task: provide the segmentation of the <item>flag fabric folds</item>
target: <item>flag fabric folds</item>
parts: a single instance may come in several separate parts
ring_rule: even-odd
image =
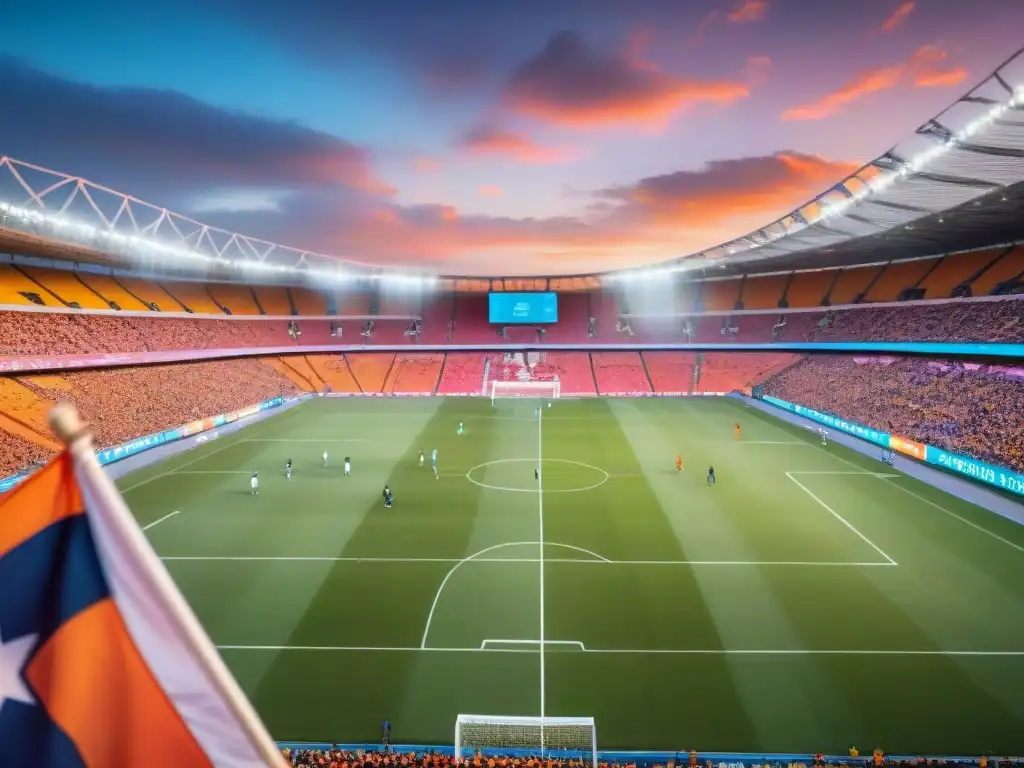
[[[230,766],[280,765],[280,755],[119,496],[89,450],[63,453],[0,500],[0,765],[68,768]]]

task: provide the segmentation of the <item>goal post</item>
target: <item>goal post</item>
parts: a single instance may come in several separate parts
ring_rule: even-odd
[[[530,398],[539,399],[558,399],[560,395],[560,381],[556,379],[551,381],[491,381],[491,394],[492,406],[497,400]]]
[[[460,715],[456,719],[454,746],[456,760],[471,756],[479,751],[499,753],[515,750],[539,756],[559,754],[584,757],[593,768],[597,767],[597,744],[595,720],[591,717],[546,717]]]

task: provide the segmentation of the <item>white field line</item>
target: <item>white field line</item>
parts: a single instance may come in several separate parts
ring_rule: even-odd
[[[877,552],[892,565],[896,565],[896,562],[866,536],[839,514],[836,512],[796,478],[791,472],[786,472],[786,476],[825,509]]]
[[[167,471],[154,475],[120,490],[122,495],[156,480],[168,476],[228,449],[236,446],[252,438],[230,439],[236,435],[244,434],[245,430],[260,426],[280,425],[282,417],[293,415],[301,409],[293,407],[283,414],[275,414],[279,418],[269,417],[262,422],[244,427],[226,438],[226,444],[221,445],[211,451],[203,452],[198,456]]]
[[[1024,650],[1002,651],[980,650],[934,650],[824,649],[616,649],[586,648],[582,650],[552,650],[556,653],[616,654],[631,655],[708,655],[741,656],[923,656],[948,657],[1024,657]],[[537,653],[531,648],[493,648],[485,647],[469,648],[404,646],[400,647],[354,646],[293,646],[271,645],[217,645],[218,650],[254,651],[339,652],[419,652],[464,653],[531,654]],[[535,646],[540,641],[525,641]],[[556,641],[547,641],[546,645],[552,645]]]
[[[538,640],[518,639],[505,639],[498,638],[483,640],[480,647],[481,650],[486,649],[488,644],[503,645],[520,645],[539,646],[542,642]],[[543,645],[560,645],[577,647],[582,651],[587,650],[581,641],[555,640],[546,640]]]
[[[369,439],[358,439],[354,438],[350,439],[338,438],[245,438],[240,442],[302,442],[325,443],[334,443],[369,442]]]
[[[880,477],[888,484],[912,496],[934,508],[999,541],[1023,553],[1024,547],[1003,537],[944,507],[895,482],[891,479],[893,475],[876,474],[875,477]],[[847,465],[857,467],[858,465],[838,455],[825,451],[829,456]],[[906,475],[895,475],[897,479]]]
[[[876,473],[865,470],[859,471],[833,470],[800,470],[788,472],[789,474],[796,475],[861,475],[877,477],[897,477],[900,475],[894,474]]]
[[[544,718],[546,714],[545,653],[545,574],[544,549],[543,485],[543,459],[542,444],[543,430],[542,426],[544,410],[542,406],[538,411],[537,481],[539,531],[538,535],[539,549],[539,629],[540,691],[540,718]]]
[[[407,563],[453,563],[457,564],[498,563],[523,564],[540,562],[541,558],[486,558],[480,557],[458,558],[408,557],[347,557],[325,556],[162,556],[162,561],[261,562],[339,562],[394,564]],[[891,567],[896,563],[875,561],[867,562],[817,561],[747,561],[653,560],[610,560],[603,558],[596,560],[573,558],[544,558],[544,563],[553,564],[652,566],[797,566],[824,567]],[[512,546],[522,543],[497,546]],[[547,546],[555,546],[549,541]]]
[[[179,514],[179,511],[176,510],[142,527],[142,530],[145,531],[174,516]]]

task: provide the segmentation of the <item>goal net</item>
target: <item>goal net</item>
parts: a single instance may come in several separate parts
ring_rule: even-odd
[[[556,753],[561,753],[584,756],[588,763],[597,768],[597,746],[595,720],[591,717],[543,717],[459,715],[456,722],[454,746],[456,759],[483,751],[497,752],[519,750],[541,756]]]
[[[492,404],[499,400],[530,398],[537,399],[556,399],[560,397],[560,382],[556,379],[552,381],[491,381],[491,394]]]

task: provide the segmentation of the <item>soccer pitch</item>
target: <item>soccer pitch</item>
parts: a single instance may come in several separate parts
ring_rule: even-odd
[[[599,748],[843,752],[851,744],[893,752],[1024,753],[1024,528],[839,446],[819,447],[816,436],[729,398],[557,401],[537,419],[532,405],[466,398],[318,399],[121,479],[124,498],[277,740],[376,742],[381,720],[391,719],[395,743],[451,743],[457,714],[595,716]],[[395,506],[385,510],[380,492],[387,482],[395,493]],[[260,494],[248,493],[251,470],[260,469]],[[429,470],[430,450],[439,451],[439,476]],[[717,485],[705,484],[708,464],[716,467]],[[352,457],[352,477],[342,476],[343,457]],[[283,474],[288,457],[296,466],[290,481]],[[684,457],[685,472],[675,472],[674,455]],[[733,421],[742,424],[742,440],[733,440]]]

